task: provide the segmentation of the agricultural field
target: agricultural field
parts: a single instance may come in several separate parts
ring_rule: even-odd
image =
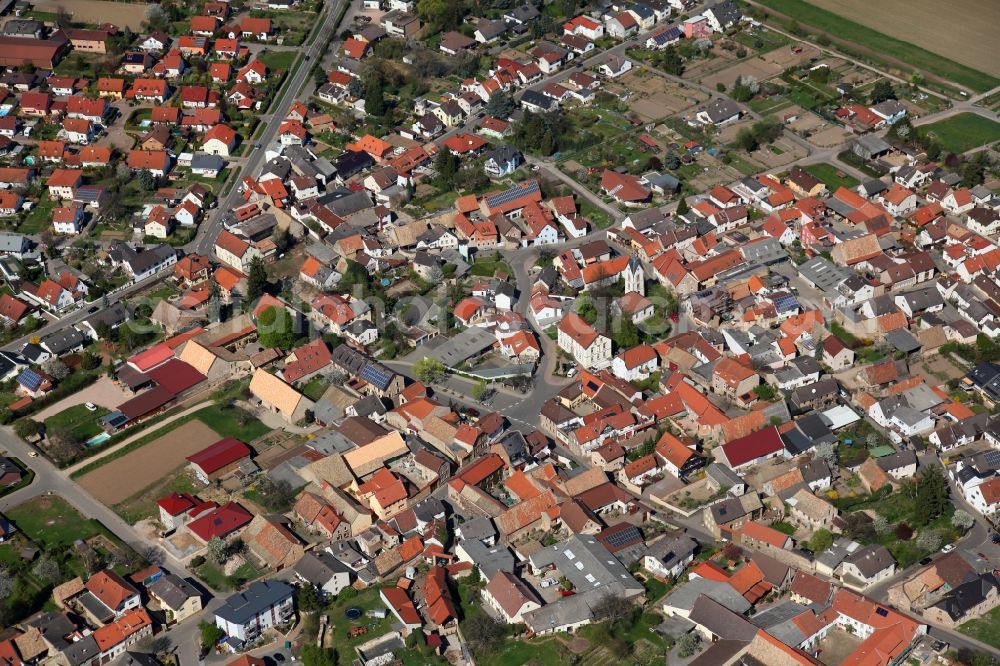
[[[867,25],[892,37],[903,40],[961,64],[995,76],[1000,76],[1000,61],[996,54],[996,26],[1000,24],[1000,4],[993,2],[984,3],[979,0],[953,0],[947,4],[948,20],[947,29],[942,29],[941,4],[932,0],[884,0],[874,3],[867,0],[808,0],[812,4],[841,16],[863,21]]]
[[[143,447],[135,450],[79,478],[78,483],[102,503],[112,506],[124,501],[156,482],[168,471],[183,465],[186,457],[195,453],[218,440],[220,436],[201,421],[193,420],[167,433]]]
[[[760,4],[798,21],[806,28],[811,28],[858,45],[878,57],[888,54],[903,63],[977,92],[984,92],[1000,84],[1000,65],[995,58],[992,31],[997,21],[984,20],[983,11],[1000,12],[1000,5],[992,3],[988,9],[975,0],[960,0],[949,7],[952,29],[946,32],[941,31],[940,4],[925,0],[908,1],[896,0],[874,3],[857,0],[815,0],[811,4],[800,0],[760,0]],[[978,39],[974,36],[982,29],[987,35]],[[865,24],[855,22],[852,17],[863,20]]]
[[[921,133],[931,133],[944,150],[958,154],[980,146],[989,144],[1000,139],[1000,124],[994,121],[972,113],[962,113],[940,121],[918,127]]]
[[[113,17],[113,22],[120,27],[127,26],[135,31],[141,31],[148,5],[144,3],[116,2],[105,0],[35,0],[31,5],[36,12],[49,12],[55,14],[61,11],[68,13],[74,22],[86,23],[96,25],[106,22]]]

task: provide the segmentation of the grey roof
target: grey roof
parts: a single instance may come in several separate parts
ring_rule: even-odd
[[[495,342],[495,336],[482,328],[472,327],[462,331],[438,347],[428,352],[427,356],[437,359],[448,367],[455,367],[472,356],[476,356],[492,346]]]
[[[294,572],[303,579],[314,585],[322,586],[329,582],[336,574],[341,573],[351,574],[352,570],[330,553],[322,550],[316,550],[305,554],[293,567]]]
[[[712,123],[718,123],[724,121],[742,112],[740,106],[730,99],[726,98],[717,97],[707,104],[703,109],[706,114]]]
[[[863,576],[869,579],[885,569],[895,564],[895,561],[890,552],[883,545],[870,545],[859,549],[845,558],[844,563],[853,564]]]
[[[737,23],[742,19],[742,13],[732,0],[725,0],[709,7],[706,12],[712,12],[720,24],[725,28],[731,27]]]
[[[225,166],[226,162],[223,158],[217,155],[202,154],[198,153],[193,156],[191,160],[191,169],[212,170],[221,171]]]
[[[101,650],[92,634],[70,644],[62,650],[62,655],[69,666],[78,666],[89,663],[97,659],[101,655]]]
[[[489,580],[499,571],[506,571],[513,574],[515,568],[515,558],[510,549],[505,545],[486,546],[481,541],[474,539],[465,539],[458,544],[466,552],[473,562],[482,572],[484,579]]]
[[[215,615],[233,624],[242,626],[259,614],[292,597],[294,588],[285,582],[276,580],[265,580],[251,583],[248,588],[227,598],[223,606],[215,611]]]
[[[706,475],[715,481],[721,487],[730,488],[739,485],[745,485],[744,479],[731,468],[723,463],[713,462],[706,469]]]
[[[861,545],[856,542],[846,538],[841,538],[836,540],[830,548],[816,556],[816,561],[825,565],[831,569],[835,568],[851,554],[861,548]]]
[[[850,275],[850,271],[836,265],[824,257],[817,257],[798,266],[799,275],[822,291],[828,291],[833,289]]]
[[[771,635],[787,645],[796,647],[808,637],[794,624],[793,619],[808,611],[807,607],[789,600],[785,600],[754,615],[750,620],[755,626],[765,630]]]
[[[23,235],[8,233],[0,233],[0,252],[5,253],[21,253],[30,248],[32,243],[30,239]]]
[[[639,594],[645,589],[612,554],[599,542],[593,537],[588,535],[575,535],[565,540],[534,553],[529,558],[534,569],[541,569],[551,565],[572,582],[576,590],[583,591],[594,589],[617,582],[623,585],[626,590],[637,590]]]
[[[953,621],[960,621],[972,610],[984,602],[993,589],[1000,593],[1000,580],[992,573],[985,573],[952,589],[947,596],[933,606],[948,614]]]
[[[856,139],[857,144],[870,154],[877,155],[891,150],[891,146],[881,138],[873,134],[867,134]]]
[[[695,601],[688,618],[693,622],[703,627],[718,639],[750,641],[758,632],[758,628],[741,615],[732,611],[707,595],[702,595]]]
[[[81,332],[77,328],[68,327],[50,334],[41,339],[41,345],[53,354],[60,355],[86,343],[89,339]]]
[[[624,598],[632,598],[642,593],[643,589],[641,585],[637,588],[615,581],[607,585],[598,588],[586,590],[568,597],[563,597],[538,609],[525,613],[524,618],[527,625],[536,631],[544,628],[557,627],[580,623],[591,619],[595,608],[609,595]]]
[[[909,353],[920,349],[921,345],[919,341],[906,329],[897,329],[885,334],[885,340],[896,349],[902,352]]]
[[[699,577],[689,581],[685,584],[676,588],[666,596],[663,603],[677,609],[688,610],[693,608],[696,601],[703,596],[707,596],[731,611],[738,613],[745,613],[753,606],[728,583]]]
[[[522,161],[522,154],[517,148],[507,144],[501,144],[494,149],[485,153],[484,155],[487,161],[491,160],[495,161],[498,165],[502,165],[512,161],[516,163]]]
[[[119,303],[115,303],[100,310],[83,321],[95,328],[103,324],[109,327],[114,327],[119,325],[130,318],[127,310],[123,304]]]
[[[524,91],[521,98],[521,103],[530,104],[545,110],[550,110],[556,106],[555,100],[535,90],[528,89]]]
[[[908,450],[898,452],[889,456],[885,456],[877,459],[876,461],[879,467],[884,471],[888,472],[908,466],[917,464],[917,454],[912,450]]]
[[[648,547],[645,555],[657,559],[668,569],[695,552],[699,544],[693,539],[685,534],[679,534],[674,536],[666,536]]]
[[[174,574],[165,574],[153,582],[147,585],[147,589],[171,609],[179,609],[189,599],[201,596],[196,588],[185,580]]]

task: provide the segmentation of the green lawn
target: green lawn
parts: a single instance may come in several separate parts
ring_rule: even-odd
[[[962,113],[946,119],[918,128],[921,133],[931,133],[944,150],[958,154],[963,153],[973,148],[989,144],[1000,139],[1000,123],[996,122],[973,113]]]
[[[91,412],[85,405],[81,404],[70,407],[63,411],[48,418],[44,421],[47,433],[57,430],[67,430],[75,436],[79,441],[85,441],[103,432],[97,420],[109,412],[106,408],[98,406],[96,411]]]
[[[318,401],[330,384],[322,377],[316,377],[311,380],[303,386],[302,385],[301,391],[304,395],[314,401]]]
[[[781,521],[771,524],[770,527],[780,532],[790,536],[794,534],[796,530],[795,526],[791,524],[786,522]]]
[[[211,406],[195,413],[196,418],[206,424],[222,437],[232,437],[247,442],[251,441],[269,432],[270,428],[239,408],[228,406]]]
[[[513,275],[512,269],[502,258],[497,255],[492,255],[476,259],[471,266],[470,273],[475,276],[488,277],[492,277],[497,269],[503,270],[509,275]]]
[[[1000,649],[1000,607],[997,607],[979,619],[969,621],[959,626],[958,631],[995,648]]]
[[[294,63],[297,53],[294,49],[287,51],[264,51],[257,57],[271,70],[288,71]]]
[[[847,174],[842,172],[836,167],[828,163],[821,163],[804,167],[806,171],[814,176],[823,182],[831,193],[836,191],[840,187],[851,189],[855,188],[859,183],[857,179]]]
[[[27,214],[18,228],[19,232],[27,234],[39,233],[44,230],[50,227],[52,222],[52,214],[56,206],[56,202],[50,200],[47,196],[43,196],[40,200]]]
[[[886,53],[908,64],[979,92],[984,92],[1000,85],[999,79],[938,55],[922,47],[889,36],[827,10],[800,0],[760,0],[761,4],[780,12],[800,22],[806,27],[811,27],[842,39],[848,40],[877,53]]]
[[[207,563],[201,566],[197,571],[199,577],[213,589],[224,592],[236,590],[244,584],[257,578],[263,573],[248,562],[235,570],[233,574],[226,576],[221,569],[213,564]]]
[[[78,511],[62,498],[54,496],[37,497],[9,510],[6,515],[24,535],[48,549],[71,545],[78,540],[86,540],[106,531],[98,521],[84,518]]]
[[[201,484],[196,484],[186,467],[158,481],[153,485],[141,491],[132,497],[112,507],[115,512],[131,525],[144,519],[157,517],[160,513],[155,500],[173,492],[185,493],[184,492],[194,493],[202,489]]]

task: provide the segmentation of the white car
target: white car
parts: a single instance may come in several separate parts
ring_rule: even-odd
[[[35,458],[39,455],[37,451],[30,451],[29,454],[30,457]]]
[[[557,580],[550,578],[545,578],[540,581],[540,586],[543,588],[547,588],[558,584]]]
[[[950,543],[941,548],[941,552],[945,553],[949,553],[953,551],[955,549],[955,545],[951,543]]]
[[[88,402],[84,405],[88,411],[93,412],[97,411],[97,407],[94,403]]]

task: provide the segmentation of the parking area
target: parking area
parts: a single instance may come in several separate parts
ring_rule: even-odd
[[[111,378],[104,374],[93,384],[43,410],[33,417],[38,421],[42,421],[51,416],[60,413],[70,407],[89,402],[107,409],[112,410],[133,396],[115,384]]]

